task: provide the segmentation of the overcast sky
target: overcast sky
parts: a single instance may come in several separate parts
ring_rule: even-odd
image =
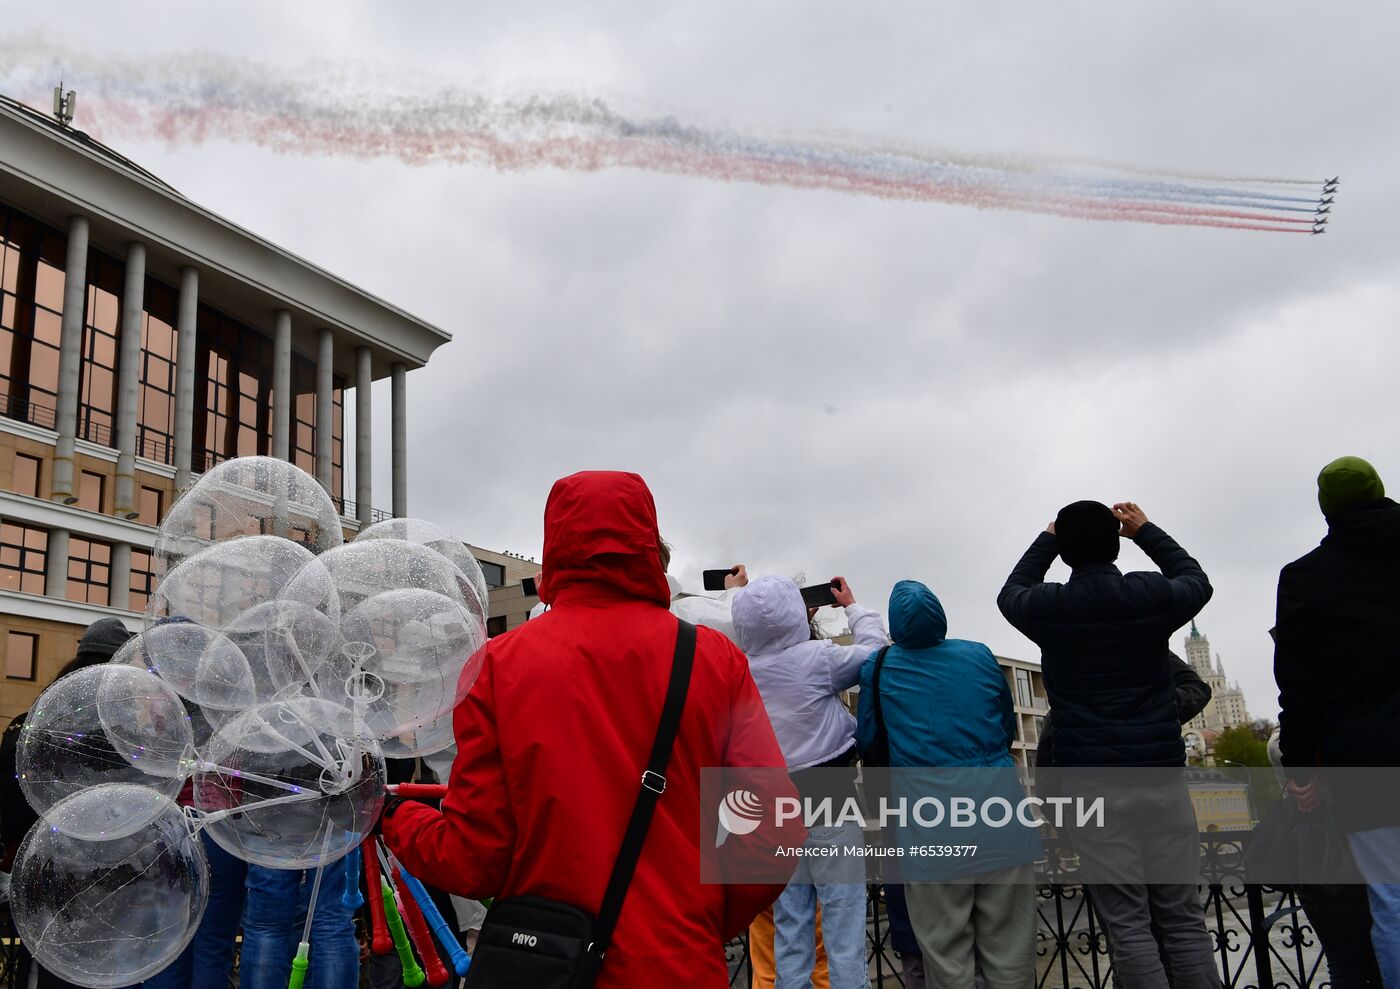
[[[953,636],[984,640],[1001,655],[1036,659],[1036,649],[1001,619],[994,598],[1017,557],[1066,501],[1133,499],[1204,564],[1216,593],[1199,622],[1258,717],[1277,713],[1268,637],[1278,570],[1324,534],[1313,481],[1322,464],[1343,453],[1365,456],[1400,490],[1395,380],[1400,348],[1400,242],[1392,177],[1400,171],[1400,65],[1391,55],[1400,15],[1376,2],[1317,4],[903,3],[503,4],[250,3],[207,5],[70,2],[58,6],[4,3],[7,30],[38,29],[57,49],[159,54],[204,49],[288,68],[346,60],[391,74],[410,69],[491,94],[587,94],[627,109],[772,133],[796,131],[985,152],[1035,152],[1231,174],[1343,177],[1334,222],[1326,238],[1111,224],[624,171],[515,173],[287,156],[217,140],[196,147],[124,140],[118,147],[193,199],[452,332],[455,339],[409,379],[410,509],[476,544],[539,556],[543,502],[553,479],[586,467],[637,470],[650,483],[682,577],[697,585],[700,568],[745,561],[755,573],[845,574],[862,601],[882,609],[896,579],[921,578],[944,600]],[[389,505],[387,385],[376,387],[376,504]],[[75,121],[101,138],[101,119]],[[1148,564],[1128,547],[1124,567]]]

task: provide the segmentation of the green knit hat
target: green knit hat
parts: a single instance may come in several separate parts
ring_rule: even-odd
[[[1345,456],[1333,461],[1323,468],[1318,477],[1318,501],[1324,516],[1330,517],[1335,514],[1383,498],[1385,494],[1384,486],[1376,470],[1369,462],[1355,456]]]

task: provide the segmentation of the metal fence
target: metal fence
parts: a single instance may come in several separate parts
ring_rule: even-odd
[[[1247,834],[1202,833],[1201,883],[1197,889],[1223,989],[1321,989],[1331,983],[1321,945],[1295,892],[1246,882],[1243,870],[1243,851]],[[1092,888],[1075,882],[1075,859],[1065,847],[1049,841],[1046,860],[1038,865],[1036,956],[1036,989],[1109,989],[1114,983],[1107,939],[1092,908]],[[875,989],[902,987],[900,961],[890,942],[890,928],[881,887],[872,883],[867,892],[867,952],[871,981]],[[726,945],[731,987],[752,986],[747,940],[742,936]]]
[[[1224,989],[1323,989],[1330,978],[1321,946],[1294,892],[1246,883],[1241,862],[1245,837],[1202,833],[1202,871],[1200,892],[1203,914]],[[1073,882],[1073,857],[1056,854],[1054,846],[1041,870],[1037,904],[1037,989],[1109,989],[1113,984],[1107,941],[1092,908],[1092,889]],[[900,961],[891,945],[889,922],[880,885],[869,886],[867,925],[869,969],[874,989],[901,987]],[[0,907],[0,989],[23,989],[25,965],[9,911]],[[752,981],[747,942],[742,936],[726,945],[731,987],[749,987]]]

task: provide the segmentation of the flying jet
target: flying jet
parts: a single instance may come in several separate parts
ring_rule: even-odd
[[[1311,235],[1317,235],[1324,234],[1327,232],[1325,228],[1318,227],[1314,227],[1311,231]]]
[[[1332,195],[1326,195],[1319,200],[1319,206],[1326,206],[1332,204],[1336,197]]]

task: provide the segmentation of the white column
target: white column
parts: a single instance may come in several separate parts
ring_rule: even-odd
[[[327,491],[331,491],[332,481],[332,405],[334,349],[333,332],[328,328],[321,328],[318,333],[318,348],[316,389],[315,468],[316,478]]]
[[[372,522],[372,416],[371,412],[372,370],[370,347],[361,346],[356,349],[356,462],[355,469],[357,518],[363,528]]]
[[[133,241],[127,249],[123,301],[119,334],[120,354],[118,364],[116,425],[117,429],[118,457],[114,509],[116,515],[131,518],[136,516],[134,471],[136,458],[138,398],[145,274],[146,250],[143,244]]]
[[[274,335],[273,394],[271,454],[275,459],[290,460],[290,417],[292,397],[291,392],[291,313],[284,309],[275,312]]]
[[[131,544],[124,543],[112,543],[109,572],[109,606],[116,609],[130,610]]]
[[[197,350],[198,272],[194,267],[182,267],[178,307],[175,413],[175,459],[177,492],[189,488],[192,468],[193,433]]]
[[[52,478],[52,500],[64,503],[74,503],[77,499],[74,489],[74,464],[81,363],[81,349],[86,297],[86,265],[88,249],[89,223],[85,217],[73,216],[69,222],[65,268],[64,308],[62,313],[56,419],[57,439]],[[66,588],[66,558],[64,584]],[[66,532],[64,546],[66,556]]]
[[[45,595],[65,600],[69,559],[69,545],[70,535],[68,529],[49,529],[47,545]]]
[[[391,406],[392,514],[398,518],[408,517],[407,490],[406,368],[402,363],[394,363],[391,368]]]

